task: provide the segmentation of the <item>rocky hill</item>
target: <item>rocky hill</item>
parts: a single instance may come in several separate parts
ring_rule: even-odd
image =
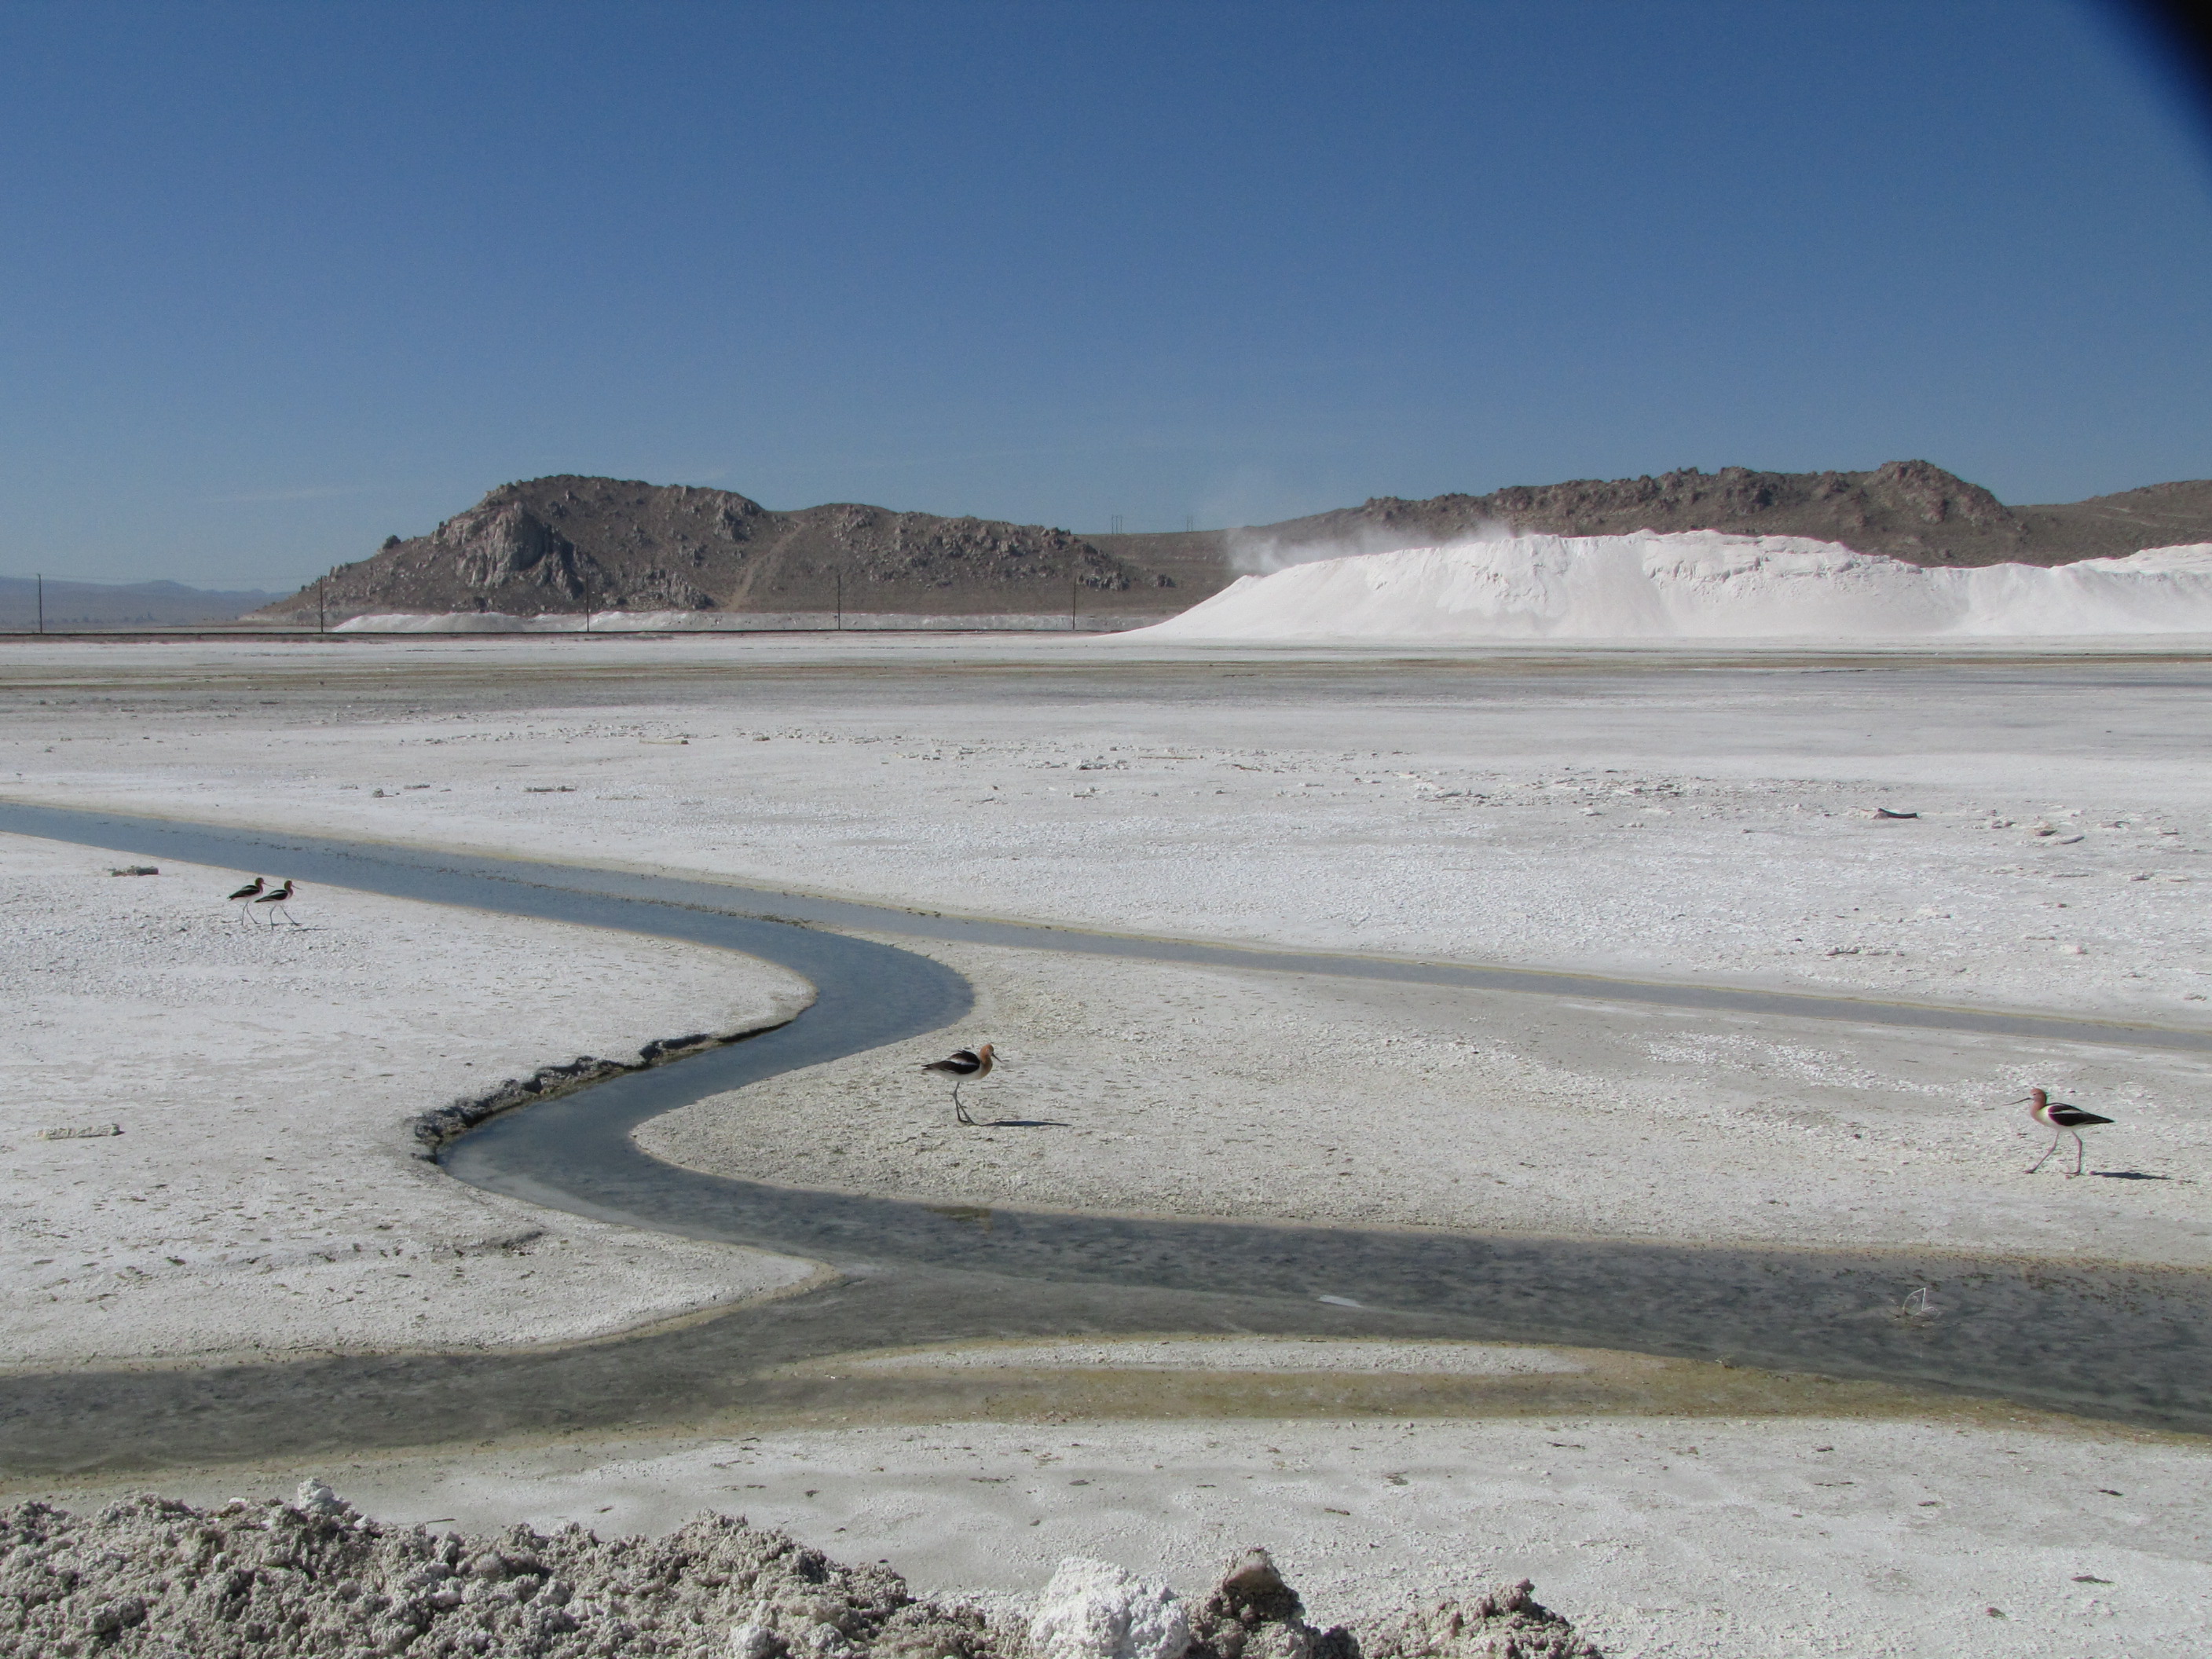
[[[1249,568],[1295,561],[1320,550],[1377,551],[1435,544],[1503,531],[1580,535],[1710,529],[1742,534],[1806,536],[1923,565],[2059,564],[2088,557],[2124,556],[2145,547],[2212,540],[2212,480],[2167,483],[2069,504],[2009,507],[1987,490],[1923,461],[1903,461],[1864,472],[1777,473],[1729,467],[1709,475],[1691,468],[1656,477],[1505,488],[1484,495],[1448,495],[1421,500],[1372,498],[1361,507],[1226,534],[1231,554]],[[1188,538],[1093,538],[1106,550],[1142,556],[1133,544],[1176,542]]]
[[[563,475],[502,486],[426,536],[388,539],[374,556],[331,573],[322,596],[330,617],[377,611],[569,612],[604,609],[945,613],[1067,612],[1073,592],[1083,608],[1181,609],[1187,599],[1159,592],[1173,581],[1063,530],[838,504],[783,514],[731,491]],[[313,584],[267,613],[291,617],[315,614]]]
[[[1739,468],[1528,487],[1412,501],[1392,498],[1270,526],[1228,531],[1080,537],[1064,530],[841,504],[780,513],[732,492],[568,475],[504,485],[425,537],[389,539],[375,556],[331,573],[323,595],[331,618],[369,612],[497,611],[520,614],[614,609],[917,614],[1066,614],[1073,598],[1083,614],[1175,612],[1211,594],[1242,572],[1335,552],[1382,551],[1512,531],[1583,535],[1695,529],[1813,537],[1923,564],[2057,563],[2212,538],[2212,480],[2166,483],[2070,504],[2015,507],[1924,461],[1901,461],[1864,472],[1773,473]],[[274,620],[312,619],[318,599],[313,585],[260,613]]]

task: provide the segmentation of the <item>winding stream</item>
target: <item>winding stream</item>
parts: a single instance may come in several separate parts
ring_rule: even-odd
[[[639,1151],[629,1132],[645,1120],[712,1094],[942,1028],[969,1008],[970,988],[953,969],[915,952],[826,930],[844,926],[875,933],[1793,1017],[2212,1052],[2212,1032],[1388,958],[1142,939],[1040,926],[972,921],[680,879],[0,802],[0,830],[219,866],[277,868],[299,880],[732,948],[785,965],[819,988],[816,1004],[790,1024],[495,1118],[446,1148],[440,1160],[456,1177],[545,1206],[689,1237],[744,1243],[828,1261],[843,1275],[824,1290],[636,1336],[538,1353],[402,1355],[0,1378],[0,1454],[15,1472],[172,1463],[647,1423],[678,1425],[790,1393],[763,1373],[793,1360],[859,1348],[969,1338],[1170,1330],[1446,1336],[1577,1344],[1942,1389],[2172,1428],[2212,1431],[2212,1276],[2191,1272],[1885,1252],[1751,1249],[1099,1216],[948,1206],[778,1188],[672,1167]],[[1943,1286],[1942,1320],[1899,1319],[1902,1297],[1928,1282]]]

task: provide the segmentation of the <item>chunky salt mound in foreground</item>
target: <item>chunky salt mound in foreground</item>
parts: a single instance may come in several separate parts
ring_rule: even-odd
[[[1252,1551],[1190,1614],[1169,1591],[1100,1563],[1069,1562],[1048,1591],[1034,1633],[969,1605],[917,1600],[885,1565],[848,1567],[736,1517],[705,1515],[665,1537],[602,1540],[574,1522],[549,1535],[517,1524],[494,1538],[380,1523],[310,1480],[293,1504],[234,1502],[212,1511],[145,1494],[82,1518],[35,1501],[0,1510],[0,1659],[99,1654],[118,1659],[377,1659],[398,1653],[438,1659],[1602,1659],[1568,1622],[1534,1601],[1526,1579],[1469,1601],[1414,1608],[1357,1629],[1316,1630],[1265,1552]]]
[[[2159,549],[2050,568],[2008,564],[1969,569],[1928,568],[1808,538],[1692,532],[1577,538],[1533,536],[1316,561],[1238,582],[1169,622],[1122,637],[1269,641],[1777,638],[1877,639],[1928,636],[2068,636],[2212,632],[2212,544]]]

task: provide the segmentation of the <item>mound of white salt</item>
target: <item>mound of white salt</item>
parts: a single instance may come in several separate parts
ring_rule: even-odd
[[[1243,580],[1171,620],[1123,638],[1291,641],[1775,638],[2051,637],[2212,632],[2212,544],[2160,549],[2052,568],[2008,564],[1968,569],[1929,568],[1808,538],[1692,532],[1577,538],[1533,536],[1322,560]]]

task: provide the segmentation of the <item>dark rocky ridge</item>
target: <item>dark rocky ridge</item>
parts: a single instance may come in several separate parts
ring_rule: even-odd
[[[1814,538],[1925,565],[2053,564],[2212,538],[2212,481],[2175,482],[2067,504],[2014,507],[1925,461],[1903,461],[1863,472],[1773,473],[1740,468],[1529,487],[1411,501],[1389,497],[1278,525],[1230,531],[1080,537],[1059,529],[838,504],[782,514],[732,492],[565,475],[503,486],[427,536],[390,539],[374,556],[331,573],[323,595],[331,618],[379,611],[692,610],[753,613],[829,612],[1065,615],[1073,599],[1084,615],[1175,612],[1217,591],[1242,571],[1326,551],[1364,552],[1451,541],[1498,529],[1577,535],[1699,529]],[[318,599],[313,585],[259,613],[273,620],[313,620]]]
[[[831,611],[875,611],[943,614],[1066,611],[1075,592],[1083,608],[1119,607],[1145,589],[1142,609],[1172,611],[1186,601],[1160,593],[1170,583],[1063,530],[838,504],[782,514],[730,491],[563,475],[502,486],[426,537],[389,539],[372,559],[340,568],[327,579],[323,600],[331,617],[374,611],[576,612],[586,609],[686,610],[775,613]],[[317,596],[313,584],[264,615],[313,618]]]
[[[1506,488],[1485,495],[1448,495],[1420,501],[1376,497],[1361,506],[1243,532],[1255,547],[1296,548],[1334,541],[1364,549],[1431,544],[1480,533],[1486,526],[1574,536],[1712,529],[1742,534],[1804,536],[1923,565],[2062,564],[2088,557],[2123,556],[2148,547],[2212,539],[2212,480],[2167,483],[2069,504],[2011,507],[1987,490],[1923,461],[1903,461],[1864,472],[1776,473],[1729,467],[1711,475],[1687,469],[1653,477]]]

